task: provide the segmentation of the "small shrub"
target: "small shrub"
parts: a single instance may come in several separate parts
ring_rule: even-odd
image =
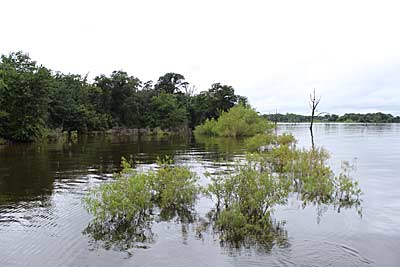
[[[268,230],[271,226],[271,219],[270,214],[275,205],[286,203],[288,191],[288,183],[284,180],[278,178],[270,173],[260,170],[258,162],[250,161],[245,164],[236,168],[235,172],[224,177],[213,178],[207,189],[207,194],[215,199],[218,214],[215,218],[215,226],[217,231],[221,233],[221,236],[224,241],[231,241],[236,243],[250,236],[256,238],[259,242],[263,243],[269,232]]]
[[[217,121],[214,119],[208,119],[202,124],[195,127],[194,134],[197,135],[204,135],[213,136],[217,135],[216,130],[215,132]]]
[[[292,147],[293,145],[293,149],[297,141],[296,140],[293,135],[289,134],[278,135],[274,135],[270,133],[261,133],[246,139],[245,142],[246,147],[249,152],[264,152],[270,150],[275,147],[284,146]]]
[[[193,205],[198,192],[198,189],[196,183],[198,179],[195,174],[185,167],[172,166],[172,161],[168,160],[162,161],[158,160],[159,169],[151,177],[150,181],[153,192],[153,202],[157,204],[157,206],[163,209],[166,208],[174,208],[189,207]]]
[[[245,143],[246,147],[249,152],[256,152],[256,151],[260,152],[265,149],[266,149],[271,145],[272,145],[275,139],[275,136],[266,134],[258,134],[254,136],[246,139]]]
[[[172,166],[172,161],[168,159],[163,161],[158,160],[158,167],[154,170],[141,173],[132,168],[128,161],[122,158],[122,171],[115,175],[115,180],[101,185],[91,190],[83,200],[86,208],[95,217],[84,232],[92,237],[95,241],[102,240],[107,249],[112,243],[123,250],[134,246],[138,243],[149,242],[153,240],[153,234],[150,229],[158,210],[158,218],[162,220],[170,220],[177,216],[181,222],[193,222],[193,206],[199,189],[196,184],[197,178],[187,167]]]
[[[134,221],[146,216],[150,216],[153,208],[157,207],[162,209],[167,208],[172,208],[189,207],[193,205],[198,191],[196,184],[197,178],[190,170],[184,167],[171,166],[171,161],[158,161],[159,166],[157,170],[144,173],[140,173],[133,169],[129,163],[123,157],[122,162],[123,168],[121,172],[115,175],[116,179],[112,182],[103,184],[97,188],[91,190],[84,200],[87,210],[94,215],[95,219],[101,221]]]
[[[96,221],[103,222],[116,222],[135,221],[137,222],[143,219],[143,217],[150,216],[152,207],[153,209],[152,194],[149,179],[155,173],[138,173],[132,169],[130,164],[123,158],[122,161],[123,170],[119,173],[115,175],[115,180],[109,183],[106,183],[90,191],[88,195],[84,199],[85,205],[88,211],[93,214]]]

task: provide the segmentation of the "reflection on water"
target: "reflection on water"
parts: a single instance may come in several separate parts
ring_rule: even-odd
[[[106,249],[109,249],[113,247],[123,251],[128,250],[132,248],[147,248],[147,244],[154,242],[154,234],[151,228],[152,224],[152,220],[148,217],[144,217],[134,222],[128,222],[124,221],[117,224],[113,224],[109,222],[101,223],[94,221],[89,223],[83,232],[83,234],[87,235],[97,243],[97,242],[101,241],[101,245]]]
[[[155,221],[151,216],[142,216],[132,221],[127,221],[111,222],[109,221],[101,222],[93,220],[87,226],[83,232],[83,234],[88,235],[92,242],[91,242],[94,247],[102,247],[109,250],[111,248],[123,251],[128,251],[134,248],[148,248],[156,241],[156,237],[152,229],[154,223],[165,222],[169,222],[179,224],[181,225],[181,235],[184,240],[185,237],[191,229],[190,228],[191,224],[199,221],[194,210],[183,208],[177,209],[170,208],[160,210],[158,216]],[[199,231],[197,234],[201,234]]]
[[[332,154],[329,163],[339,173],[341,161],[357,159],[357,170],[354,174],[363,191],[363,215],[362,220],[356,212],[336,207],[320,205],[324,213],[322,222],[318,224],[315,219],[320,211],[313,205],[303,207],[303,199],[294,193],[286,205],[276,208],[274,223],[281,232],[268,248],[260,249],[252,245],[233,248],[228,244],[221,244],[208,221],[207,213],[214,208],[213,203],[205,198],[198,201],[193,222],[176,219],[179,215],[169,213],[152,224],[151,235],[143,225],[144,233],[154,238],[154,242],[150,242],[149,249],[133,249],[131,257],[127,259],[119,250],[105,250],[103,245],[116,237],[91,235],[89,222],[91,218],[82,207],[81,198],[88,189],[111,179],[111,174],[119,170],[120,157],[131,155],[145,167],[153,164],[157,156],[169,155],[198,173],[203,184],[207,183],[207,178],[203,176],[203,172],[222,173],[232,164],[234,160],[243,156],[243,145],[236,143],[188,139],[175,137],[162,139],[151,138],[143,140],[127,136],[87,136],[70,145],[60,144],[37,144],[4,146],[0,147],[0,234],[2,238],[0,245],[0,266],[77,266],[94,265],[99,266],[122,265],[158,266],[162,265],[197,266],[266,266],[398,266],[400,241],[398,230],[400,223],[400,182],[398,178],[400,157],[400,126],[392,124],[380,125],[334,124],[316,124],[314,130],[315,144],[326,148]],[[278,125],[278,132],[292,132],[299,141],[299,146],[311,146],[308,125]],[[214,163],[217,158],[221,162]]]

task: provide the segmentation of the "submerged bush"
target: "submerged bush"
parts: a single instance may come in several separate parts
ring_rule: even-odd
[[[193,205],[198,192],[196,184],[198,177],[186,167],[182,167],[172,166],[172,161],[168,160],[165,161],[158,161],[159,168],[157,170],[154,174],[150,176],[150,186],[153,192],[153,201],[159,208],[164,209],[172,208],[177,209],[184,207],[188,208]]]
[[[262,171],[257,167],[258,163],[253,161],[249,161],[243,165],[238,166],[232,174],[216,178],[212,178],[212,181],[207,189],[207,194],[213,198],[216,203],[215,230],[221,234],[221,238],[225,241],[230,241],[234,243],[240,242],[250,236],[256,239],[262,243],[271,232],[272,227],[271,214],[273,207],[279,204],[285,204],[287,200],[288,190],[288,185],[286,181],[277,177],[271,173]]]
[[[153,195],[150,181],[155,174],[153,172],[145,173],[138,173],[136,170],[132,169],[130,164],[123,158],[122,163],[123,170],[119,173],[115,175],[115,180],[109,183],[105,183],[89,192],[88,196],[84,198],[85,205],[88,211],[93,214],[96,221],[130,221],[139,221],[146,217],[151,215],[151,211],[154,206],[152,201]]]
[[[222,112],[218,120],[210,119],[212,120],[206,120],[203,124],[196,127],[195,130],[195,134],[206,135],[210,135],[232,137],[249,136],[253,136],[259,133],[265,133],[267,130],[272,128],[265,119],[259,116],[255,110],[249,107],[241,105],[233,106],[228,112]]]
[[[96,240],[103,240],[107,242],[113,241],[123,244],[122,240],[128,243],[137,242],[151,241],[153,236],[151,232],[151,224],[157,215],[156,210],[158,210],[159,214],[162,219],[171,219],[175,216],[184,216],[189,217],[197,195],[198,189],[196,184],[197,178],[188,168],[184,167],[172,166],[172,162],[168,159],[164,161],[159,160],[157,169],[141,173],[136,170],[123,158],[122,161],[122,171],[115,175],[115,180],[111,182],[103,184],[98,187],[91,190],[83,200],[86,208],[94,216],[94,220],[87,228],[85,232],[89,234]],[[133,238],[129,238],[132,234]]]
[[[110,183],[106,183],[90,191],[87,197],[84,198],[87,210],[94,215],[96,220],[105,221],[134,221],[152,214],[152,209],[156,207],[161,209],[166,208],[170,208],[189,207],[193,205],[198,191],[196,184],[197,178],[188,168],[184,167],[171,166],[171,161],[158,161],[158,168],[147,172],[141,173],[132,168],[130,164],[123,158],[122,163],[123,170],[119,173],[115,175],[116,179]]]
[[[317,205],[331,205],[337,208],[359,206],[361,192],[356,181],[351,178],[349,172],[352,168],[347,162],[343,165],[341,174],[336,176],[327,163],[329,155],[324,149],[296,149],[296,141],[292,135],[271,136],[260,134],[248,139],[246,143],[254,153],[248,154],[245,162],[238,162],[230,174],[217,177],[211,177],[211,182],[205,192],[215,201],[214,227],[224,241],[231,241],[235,244],[251,241],[258,243],[267,243],[274,237],[279,239],[279,233],[282,229],[273,222],[271,215],[275,206],[285,204],[290,192],[298,195],[304,206],[310,203]],[[267,145],[268,149],[259,149]]]
[[[286,204],[290,194],[296,196],[304,207],[310,204],[320,207],[324,205],[331,205],[338,209],[359,206],[361,192],[357,182],[350,177],[352,166],[344,162],[341,174],[335,175],[327,163],[330,154],[324,149],[296,149],[296,140],[292,135],[286,134],[278,136],[269,134],[258,134],[245,141],[248,148],[253,153],[248,153],[245,160],[239,160],[231,167],[215,176],[210,177],[210,183],[202,190],[196,183],[198,178],[187,168],[174,166],[172,160],[157,161],[157,168],[146,172],[138,172],[126,160],[122,160],[122,170],[112,182],[104,184],[92,190],[85,199],[86,208],[94,215],[94,220],[88,227],[86,232],[96,240],[104,240],[123,245],[125,240],[129,245],[153,240],[151,226],[154,220],[168,221],[176,218],[182,225],[183,232],[188,230],[187,224],[195,222],[197,218],[194,211],[194,202],[201,191],[215,202],[215,207],[208,214],[209,221],[203,220],[204,224],[199,229],[205,229],[210,226],[219,236],[222,243],[235,247],[243,245],[258,244],[269,247],[274,244],[287,245],[287,235],[281,223],[273,220],[273,211],[276,206]]]
[[[297,142],[293,135],[284,133],[285,134],[280,135],[276,135],[263,133],[261,133],[246,139],[245,142],[246,147],[249,152],[264,152],[278,146],[294,146]]]

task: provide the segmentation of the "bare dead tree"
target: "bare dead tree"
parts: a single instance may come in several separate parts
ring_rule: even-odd
[[[309,105],[312,113],[311,114],[311,118],[310,129],[312,132],[312,129],[316,112],[317,112],[317,108],[321,100],[321,97],[317,97],[314,89],[312,94],[310,94],[310,98]],[[318,116],[321,114],[317,115]]]

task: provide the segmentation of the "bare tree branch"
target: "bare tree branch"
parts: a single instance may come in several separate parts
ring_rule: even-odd
[[[317,111],[318,113],[317,108],[321,100],[321,97],[317,97],[314,88],[313,93],[310,94],[310,99],[309,104],[312,114],[311,112],[311,117],[310,130],[312,131],[313,124],[314,122],[315,114]]]

